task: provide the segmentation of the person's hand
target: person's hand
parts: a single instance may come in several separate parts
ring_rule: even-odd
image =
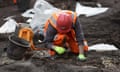
[[[80,61],[85,61],[86,59],[85,55],[84,54],[80,54],[79,53],[78,58]]]
[[[66,51],[65,48],[58,46],[53,46],[53,50],[57,52],[55,53],[62,54]]]

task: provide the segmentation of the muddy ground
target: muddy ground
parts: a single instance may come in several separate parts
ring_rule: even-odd
[[[91,51],[87,53],[87,61],[83,62],[78,61],[76,58],[77,55],[71,54],[72,53],[67,53],[54,59],[48,58],[33,58],[26,61],[17,61],[12,64],[0,65],[0,72],[120,72],[120,50],[116,51],[102,52]],[[82,4],[86,5],[95,6],[96,6],[95,4],[96,2],[100,2],[103,6],[108,7],[110,7],[110,9],[106,12],[102,14],[90,17],[80,16],[80,21],[83,27],[83,30],[85,34],[86,39],[88,40],[88,44],[91,45],[99,43],[106,43],[113,44],[117,47],[120,48],[120,7],[120,1],[118,0],[80,0]],[[3,19],[9,16],[13,15],[17,16],[14,18],[18,21],[16,22],[25,22],[26,18],[22,18],[20,15],[20,13],[17,8],[16,5],[11,5],[13,6],[8,6],[1,8],[0,9],[0,26],[5,22]],[[61,0],[62,1],[52,0],[46,0],[55,6],[62,9],[69,9],[74,11],[75,9],[75,0],[70,0],[72,1],[66,0],[67,1]],[[7,46],[8,42],[8,35],[10,34],[0,34],[0,53],[2,53],[4,48]],[[2,57],[0,58],[1,60],[2,58]]]

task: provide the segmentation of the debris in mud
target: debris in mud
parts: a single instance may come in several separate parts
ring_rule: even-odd
[[[58,57],[54,59],[55,60],[48,58],[50,57],[46,58],[34,58],[27,61],[24,61],[14,62],[14,64],[7,65],[0,67],[0,70],[4,72],[5,67],[7,71],[8,69],[11,72],[9,69],[16,69],[13,71],[17,71],[22,69],[20,68],[18,67],[22,67],[23,69],[22,68],[23,72],[27,71],[25,70],[32,72],[38,71],[43,72],[48,72],[49,69],[49,72],[69,72],[67,71],[72,72],[80,72],[78,71],[87,72],[118,72],[120,71],[119,67],[120,65],[119,61],[120,59],[120,55],[119,58],[116,54],[116,53],[119,54],[120,54],[120,51],[116,52],[117,51],[112,52],[112,54],[109,54],[109,52],[96,52],[90,51],[88,55],[87,56],[88,58],[86,62],[81,62],[77,60],[75,56],[77,55],[73,55],[69,57],[66,59],[63,58],[65,57]],[[32,68],[32,71],[29,70],[29,68]],[[24,68],[23,67],[27,67],[27,69]]]

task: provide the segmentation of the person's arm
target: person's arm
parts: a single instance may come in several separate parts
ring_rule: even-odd
[[[84,55],[84,41],[85,37],[84,39],[84,34],[82,30],[81,24],[79,22],[77,18],[76,23],[74,29],[75,29],[76,39],[78,43],[79,47],[79,52],[78,59],[81,60],[86,60],[86,57]]]
[[[44,39],[45,44],[46,42],[46,47],[48,48],[52,48],[53,43],[52,45],[52,43],[54,39],[54,37],[57,33],[56,29],[54,28],[53,28],[49,23],[48,28],[46,31],[46,35]]]
[[[65,48],[59,46],[53,45],[54,36],[58,33],[57,32],[55,28],[53,28],[49,23],[48,28],[46,32],[46,36],[44,40],[45,44],[46,42],[46,47],[52,49],[58,53],[59,54],[63,54],[65,52]]]
[[[79,22],[77,18],[75,25],[74,23],[74,27],[76,36],[76,39],[79,45],[84,45],[83,41],[85,38],[84,39],[84,34],[80,23]]]

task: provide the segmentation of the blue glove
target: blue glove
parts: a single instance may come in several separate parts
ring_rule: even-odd
[[[84,54],[79,54],[78,57],[79,60],[84,61],[86,60],[86,56],[85,58]]]
[[[58,46],[54,46],[53,49],[54,50],[59,54],[62,54],[66,51],[65,48]]]

